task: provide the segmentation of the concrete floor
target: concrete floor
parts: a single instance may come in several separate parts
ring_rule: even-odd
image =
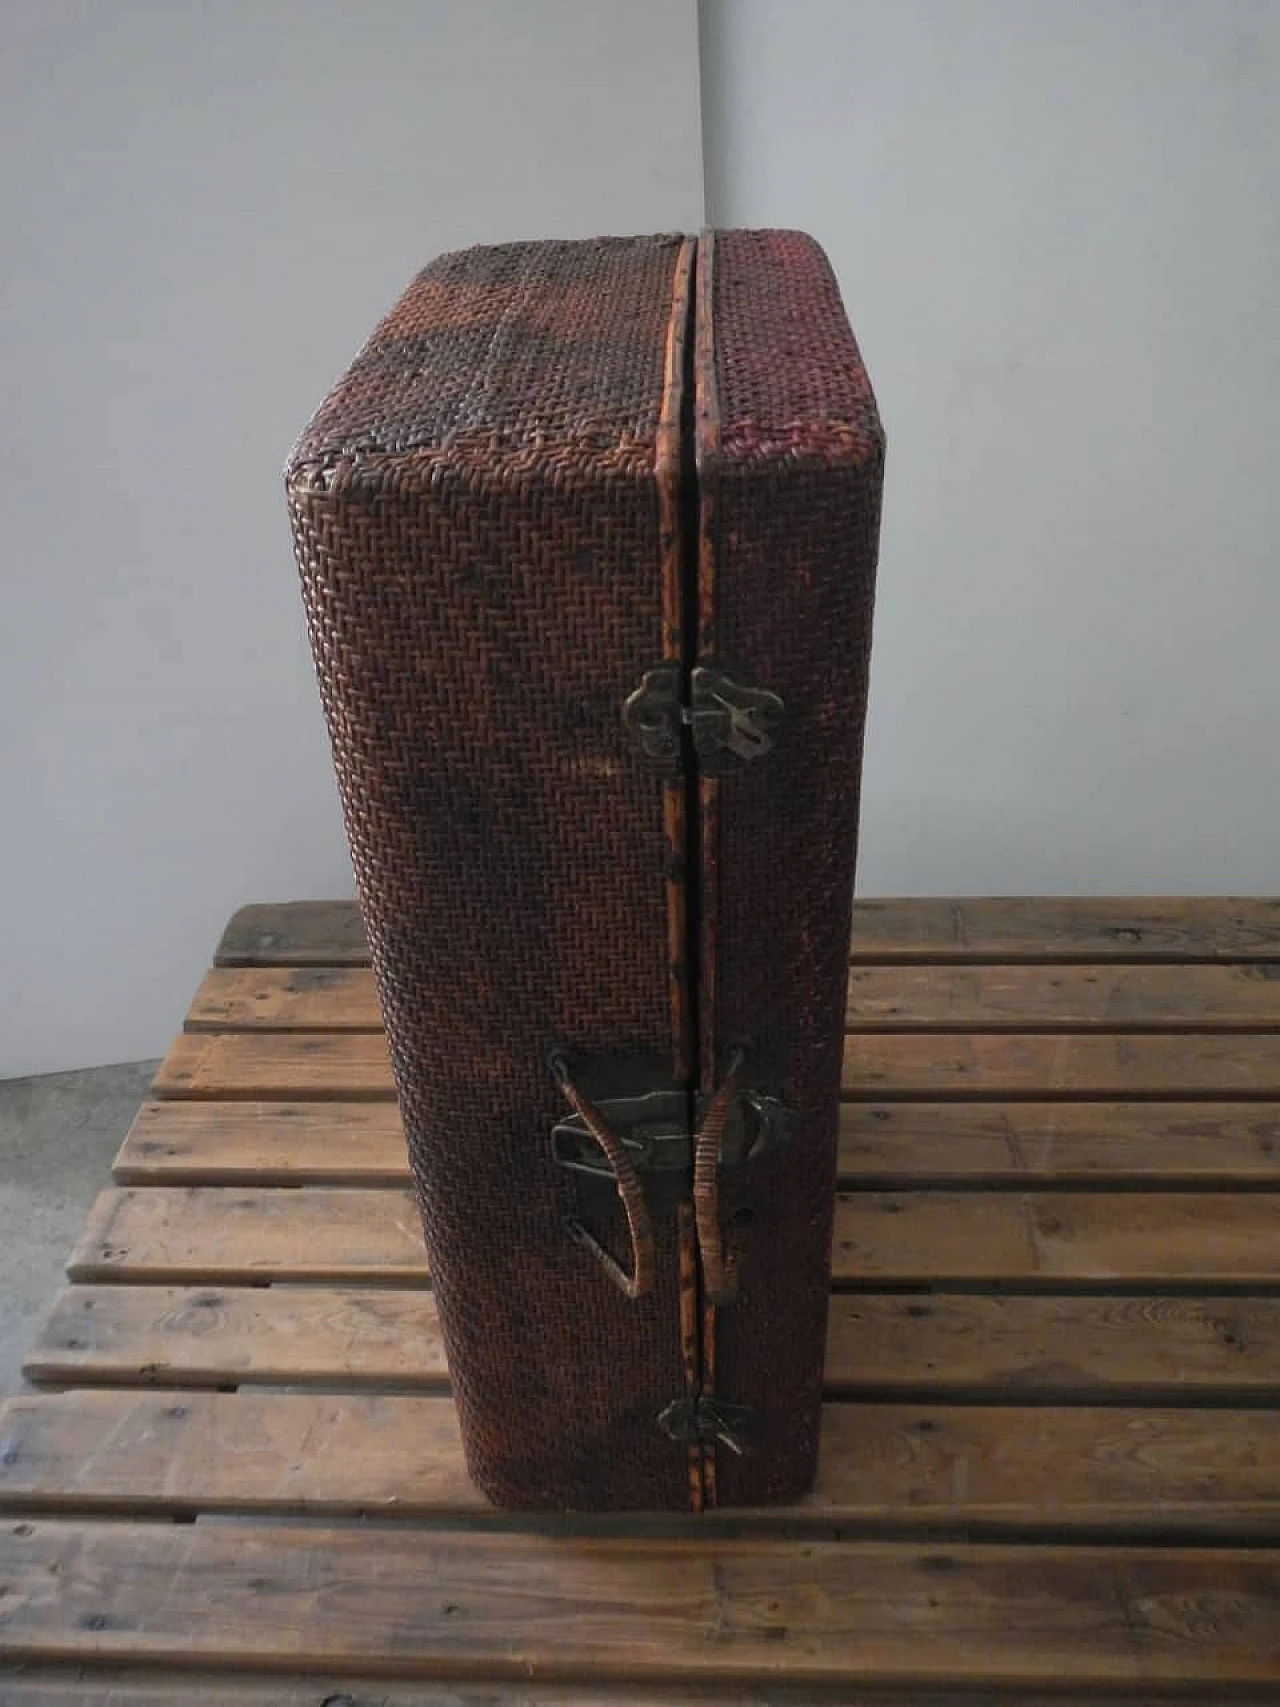
[[[22,1388],[21,1363],[49,1304],[62,1281],[65,1262],[80,1235],[89,1205],[109,1180],[110,1164],[147,1090],[158,1063],[144,1062],[0,1083],[0,1394]]]

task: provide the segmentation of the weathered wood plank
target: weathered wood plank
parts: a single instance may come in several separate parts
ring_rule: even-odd
[[[858,1191],[837,1195],[832,1265],[836,1285],[1045,1284],[1059,1286],[1106,1282],[1159,1287],[1193,1284],[1280,1286],[1280,1209],[1271,1193],[1187,1193]],[[100,1194],[67,1270],[74,1281],[230,1283],[274,1280],[426,1284],[428,1271],[415,1204],[407,1190],[156,1188],[113,1188]]]
[[[1280,1555],[1240,1549],[955,1546],[709,1539],[673,1542],[514,1534],[280,1527],[233,1520],[206,1526],[34,1519],[4,1526],[0,1539],[0,1640],[11,1657],[323,1667],[343,1664],[437,1677],[560,1679],[819,1683],[1025,1685],[1047,1676],[1059,1684],[1163,1683],[1212,1688],[1273,1681],[1280,1667]]]
[[[85,1231],[67,1267],[72,1280],[239,1283],[279,1279],[427,1284],[428,1270],[417,1209],[408,1190],[273,1190],[153,1187],[104,1190],[91,1209]]]
[[[913,1394],[926,1401],[977,1394],[992,1402],[1077,1399],[1116,1403],[1280,1404],[1280,1297],[837,1295],[831,1301],[826,1377],[832,1395]],[[268,1288],[88,1285],[66,1288],[55,1300],[24,1368],[29,1381],[49,1383],[213,1387],[236,1384],[444,1390],[447,1374],[433,1297],[426,1291],[274,1285]]]
[[[1280,965],[1279,961],[1226,964],[1117,966],[1113,965],[864,965],[851,968],[846,1023],[851,1031],[1105,1030],[1115,1032],[1280,1029]],[[371,969],[351,966],[213,967],[201,982],[186,1019],[187,1031],[379,1031],[381,1022]]]
[[[913,1184],[983,1181],[991,1185],[1104,1184],[1280,1184],[1280,1102],[918,1102],[846,1103],[841,1108],[840,1175],[844,1182],[898,1181]]]
[[[359,910],[355,900],[321,901],[249,904],[237,910],[225,927],[215,953],[215,966],[290,964],[368,964],[368,947]]]
[[[836,1284],[1058,1284],[1119,1283],[1159,1287],[1214,1283],[1270,1286],[1280,1283],[1280,1203],[1269,1194],[1185,1193],[867,1191],[837,1195],[832,1270]]]
[[[845,1039],[843,1093],[855,1098],[997,1098],[1126,1100],[1140,1098],[1262,1099],[1280,1096],[1280,1038],[1274,1035],[900,1034],[851,1035]]]
[[[1049,1183],[1280,1184],[1280,1103],[1151,1103],[923,1102],[845,1103],[840,1110],[839,1177],[844,1184],[985,1182],[992,1185]],[[401,1120],[394,1104],[156,1101],[145,1102],[115,1161],[113,1176],[117,1184],[407,1185],[409,1169]]]
[[[307,966],[213,967],[205,975],[193,999],[184,1025],[187,1031],[257,1030],[276,1031],[379,1031],[383,1028],[370,967]]]
[[[492,1510],[467,1477],[455,1405],[449,1396],[246,1393],[130,1393],[79,1391],[65,1395],[21,1395],[0,1406],[0,1503],[9,1509],[148,1515],[224,1512],[432,1517],[456,1512],[482,1514]]]
[[[808,1521],[916,1530],[985,1525],[1039,1532],[1076,1527],[1099,1533],[1260,1538],[1280,1534],[1280,1415],[1256,1411],[1064,1408],[1020,1409],[863,1404],[826,1406],[818,1484],[803,1506],[757,1511],[750,1521],[762,1526]],[[200,1513],[419,1518],[494,1515],[467,1477],[455,1408],[450,1399],[397,1396],[84,1392],[16,1397],[0,1408],[0,1500],[9,1510],[149,1516]],[[709,1515],[741,1525],[747,1514],[735,1509]]]
[[[1107,961],[1280,960],[1280,900],[1230,897],[1106,898],[1019,897],[997,898],[860,900],[854,905],[853,960],[1082,962]]]
[[[23,1367],[29,1382],[73,1385],[88,1382],[214,1387],[240,1383],[341,1386],[350,1390],[391,1386],[429,1391],[445,1391],[448,1380],[435,1300],[430,1292],[416,1289],[334,1289],[318,1286],[196,1287],[89,1285],[66,1288],[56,1298]]]
[[[403,1126],[394,1103],[234,1101],[229,1103],[150,1100],[143,1104],[117,1156],[112,1177],[120,1185],[185,1184],[407,1185],[410,1176]],[[1280,1144],[1280,1113],[1277,1109],[1277,1140]]]
[[[1063,965],[865,965],[851,968],[846,1023],[850,1031],[999,1031],[1097,1030],[1120,1033],[1175,1030],[1274,1031],[1280,1029],[1280,961],[1237,964]]]
[[[1280,1097],[1280,1037],[1273,1035],[900,1034],[870,1033],[845,1037],[843,1093],[853,1099],[1019,1098],[1124,1100],[1138,1098],[1270,1099]],[[185,1034],[176,1039],[157,1073],[152,1093],[157,1097],[270,1100],[390,1100],[395,1094],[384,1036],[370,1033],[244,1033]]]
[[[1264,898],[1034,898],[862,899],[855,901],[852,950],[854,961],[1029,961],[1034,962],[1280,960],[1280,900]],[[216,964],[366,964],[369,954],[354,901],[261,904],[241,909],[230,921],[217,951]]]
[[[152,1094],[159,1097],[278,1100],[324,1099],[391,1100],[395,1094],[385,1037],[381,1034],[314,1033],[292,1034],[250,1033],[186,1034],[177,1037],[156,1074]]]

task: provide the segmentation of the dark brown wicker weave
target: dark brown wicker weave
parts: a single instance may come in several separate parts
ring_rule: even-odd
[[[478,1484],[500,1505],[547,1508],[681,1508],[795,1498],[810,1485],[816,1459],[851,890],[883,447],[873,399],[822,251],[794,232],[726,233],[482,248],[443,257],[417,277],[294,448],[286,480],[308,619],[470,1465]]]

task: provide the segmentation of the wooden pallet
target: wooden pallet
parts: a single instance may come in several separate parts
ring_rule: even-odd
[[[236,915],[90,1219],[26,1369],[40,1391],[12,1399],[0,1419],[0,1703],[49,1707],[376,1707],[725,1701],[1000,1702],[1280,1699],[1280,902],[1200,901],[862,903],[856,913],[822,1469],[814,1498],[800,1509],[686,1519],[514,1521],[484,1507],[466,1479],[364,945],[354,909],[342,903],[252,907]]]

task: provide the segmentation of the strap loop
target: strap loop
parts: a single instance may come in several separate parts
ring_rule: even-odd
[[[627,1218],[632,1250],[632,1271],[629,1275],[576,1218],[565,1222],[567,1232],[594,1254],[606,1272],[628,1299],[637,1301],[653,1290],[656,1265],[654,1237],[645,1196],[629,1153],[592,1102],[573,1083],[568,1062],[563,1055],[555,1055],[550,1063],[558,1084],[569,1103],[599,1145],[613,1171],[617,1192]]]
[[[726,1251],[720,1225],[719,1176],[722,1142],[729,1113],[738,1094],[739,1077],[746,1052],[740,1047],[732,1055],[727,1074],[708,1107],[695,1141],[693,1197],[696,1229],[707,1300],[715,1306],[731,1305],[737,1300],[739,1253]]]

